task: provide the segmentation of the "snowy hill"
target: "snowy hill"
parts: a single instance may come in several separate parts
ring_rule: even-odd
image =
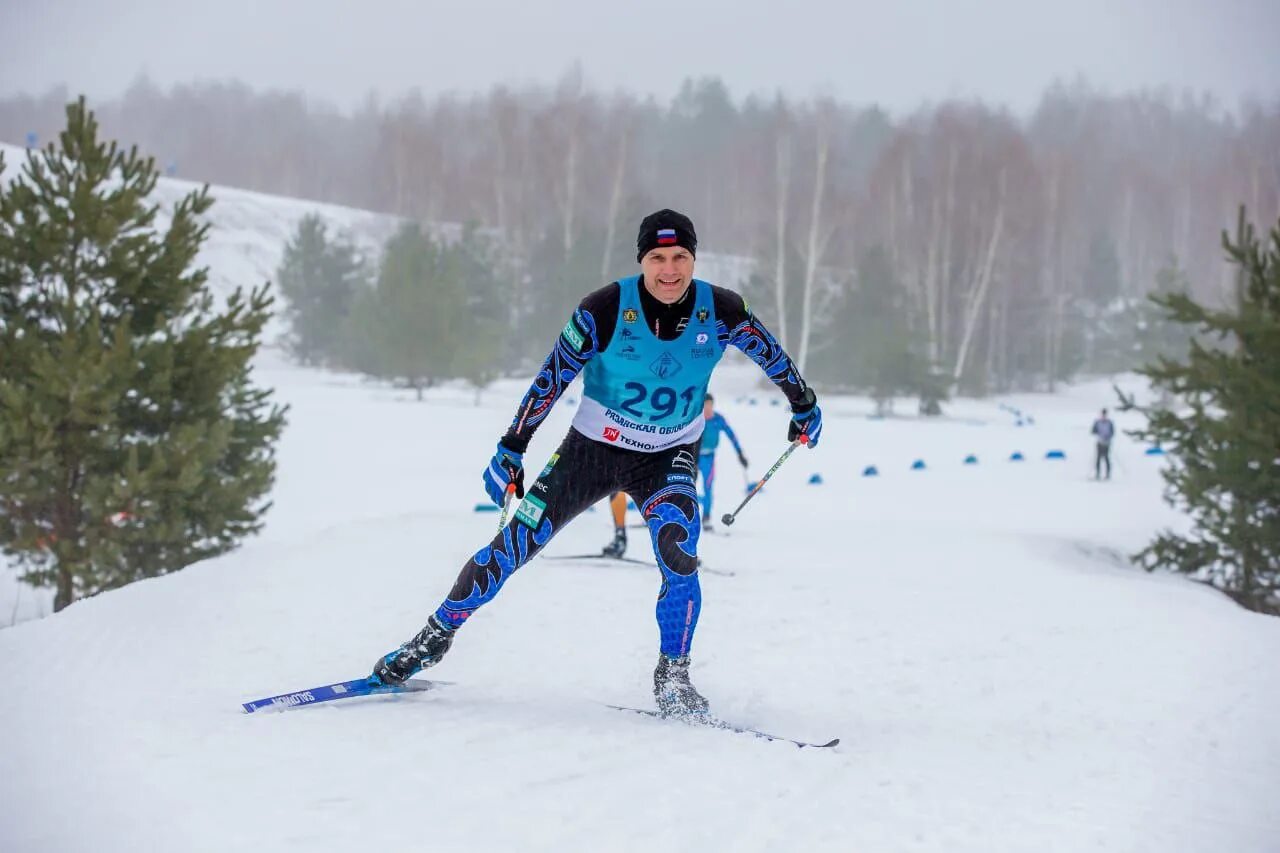
[[[237,287],[249,288],[274,280],[283,258],[285,244],[292,238],[301,219],[311,213],[324,220],[330,235],[346,234],[370,261],[375,263],[384,244],[402,221],[397,217],[344,206],[278,196],[214,185],[210,190],[215,202],[206,218],[211,226],[208,239],[199,254],[198,262],[209,267],[211,288],[216,295],[227,296]],[[752,260],[736,256],[705,253],[699,259],[699,274],[727,286],[738,286],[753,272]],[[153,198],[164,214],[187,194],[203,185],[198,182],[165,177],[159,179]],[[18,173],[27,156],[27,150],[0,142],[0,154],[4,155],[5,169],[0,174],[2,184]],[[436,233],[448,239],[457,237],[462,231],[458,223],[440,223],[433,226]],[[276,319],[268,330],[267,341],[274,341],[285,329],[278,310]],[[167,227],[167,215],[159,216],[159,227]]]
[[[198,257],[198,263],[209,267],[210,287],[217,296],[224,297],[240,287],[247,289],[275,279],[288,240],[293,236],[301,219],[309,214],[321,216],[331,234],[347,234],[368,257],[374,259],[400,221],[395,217],[342,206],[268,195],[222,186],[212,186],[211,194],[215,201],[206,219],[211,225],[209,236]],[[202,186],[200,182],[164,177],[159,180],[152,199],[160,206],[159,227],[168,227],[168,213],[181,198]],[[0,181],[7,181],[19,172],[27,156],[26,149],[0,144],[6,166]],[[267,339],[272,340],[285,330],[278,316],[269,328]]]
[[[1129,568],[1120,557],[1176,518],[1158,500],[1157,460],[1122,438],[1112,483],[1087,479],[1088,419],[1108,398],[1103,384],[1058,397],[1009,400],[1036,415],[1035,427],[1020,427],[993,403],[956,404],[944,422],[869,419],[865,402],[832,398],[823,447],[794,457],[730,532],[704,541],[705,561],[736,576],[706,575],[693,675],[722,716],[799,737],[844,739],[837,749],[817,752],[617,713],[601,703],[647,704],[655,649],[656,569],[535,560],[461,631],[449,659],[433,674],[456,683],[442,691],[246,717],[240,701],[366,673],[375,657],[413,633],[493,527],[495,515],[470,511],[483,498],[478,475],[521,387],[502,382],[477,409],[464,389],[431,391],[426,402],[265,358],[259,375],[293,405],[272,519],[264,535],[232,554],[74,605],[61,614],[0,631],[0,848],[7,852],[430,849],[502,850],[1217,851],[1274,853],[1278,837],[1280,621],[1247,613],[1210,589]],[[740,365],[719,376],[715,388],[758,473],[784,445],[785,417]],[[547,547],[548,555],[595,550],[609,537],[604,510],[586,514]],[[573,412],[562,404],[530,448],[529,468],[541,467]],[[730,455],[722,454],[719,502],[727,510],[742,492]],[[857,476],[866,463],[879,464],[879,478]],[[1052,447],[1066,451],[1066,461],[1043,460]]]

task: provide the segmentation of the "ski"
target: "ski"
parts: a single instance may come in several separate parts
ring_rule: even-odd
[[[592,554],[556,555],[546,555],[545,559],[558,560],[607,560],[624,562],[639,565],[647,566],[653,568],[654,564],[641,559],[623,556],[619,557],[608,556],[600,553]]]
[[[242,703],[245,714],[266,710],[288,710],[329,701],[373,695],[428,691],[450,683],[413,678],[401,685],[385,685],[366,678],[334,683]],[[808,742],[774,734],[728,722],[708,714],[670,715],[654,710],[608,704],[611,709],[697,726],[703,726],[748,735],[768,741],[778,741],[792,744],[799,748],[829,748],[839,744],[839,737],[824,743]]]
[[[556,561],[583,560],[617,561],[656,569],[656,564],[646,560],[628,557],[611,557],[598,553],[593,554],[553,555],[544,555],[543,559]],[[733,577],[737,574],[732,571],[712,568],[700,562],[697,570],[701,573],[726,577]]]
[[[769,741],[778,741],[792,744],[799,748],[828,748],[837,746],[841,741],[838,737],[824,743],[809,742],[769,733],[752,728],[738,725],[722,720],[709,714],[669,715],[656,710],[608,704],[608,707],[621,711],[638,714],[658,719],[675,721],[694,726],[703,726],[751,736]]]
[[[423,692],[448,683],[428,680],[410,680],[401,685],[386,685],[367,677],[359,679],[330,684],[242,703],[245,714],[263,710],[287,710],[323,702],[356,697],[392,693]]]

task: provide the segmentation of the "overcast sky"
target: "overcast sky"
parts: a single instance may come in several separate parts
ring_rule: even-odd
[[[496,83],[552,82],[579,60],[589,86],[670,97],[687,76],[719,75],[736,96],[778,90],[797,95],[829,94],[857,103],[877,102],[896,113],[952,96],[976,96],[1026,112],[1051,80],[1081,76],[1108,92],[1156,87],[1212,92],[1231,108],[1245,95],[1273,99],[1280,95],[1280,0],[986,0],[880,0],[698,0],[614,3],[607,0],[306,0],[0,0],[0,96],[42,92],[59,83],[95,98],[117,95],[143,71],[161,86],[201,79],[239,79],[259,88],[297,89],[350,108],[371,90],[392,98],[417,85],[427,96],[444,91],[484,91]]]

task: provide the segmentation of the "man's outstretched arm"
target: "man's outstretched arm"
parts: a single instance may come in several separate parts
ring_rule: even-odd
[[[594,318],[589,311],[579,306],[570,318],[519,405],[509,428],[501,440],[503,445],[519,453],[524,453],[537,428],[548,415],[556,402],[581,371],[587,362],[599,352],[599,348]]]
[[[715,305],[721,346],[734,346],[755,362],[776,386],[783,392],[791,406],[793,417],[789,433],[792,441],[800,434],[807,435],[810,445],[816,445],[821,429],[821,417],[814,390],[805,383],[797,367],[781,345],[751,311],[741,296],[727,289],[714,287]]]

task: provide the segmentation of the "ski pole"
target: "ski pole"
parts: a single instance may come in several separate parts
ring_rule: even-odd
[[[505,528],[509,511],[514,494],[516,490],[516,484],[513,482],[508,484],[504,498],[499,519],[498,530],[500,532]]]
[[[808,442],[808,436],[802,433],[788,448],[767,472],[763,476],[733,513],[726,513],[722,518],[722,523],[727,526],[732,525],[737,516],[754,496],[759,493],[764,485],[789,457],[797,447]]]

